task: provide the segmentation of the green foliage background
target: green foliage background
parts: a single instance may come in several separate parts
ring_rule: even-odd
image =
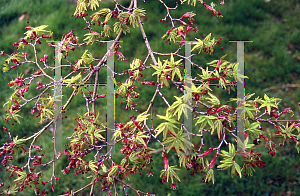
[[[270,97],[277,97],[283,99],[280,108],[291,107],[295,112],[295,119],[299,119],[299,109],[298,105],[300,93],[299,88],[281,88],[281,84],[299,84],[300,69],[300,42],[299,33],[300,21],[299,2],[295,0],[286,1],[282,0],[266,2],[262,0],[253,0],[249,1],[239,0],[227,0],[224,5],[216,8],[225,16],[221,19],[215,17],[199,3],[195,7],[188,5],[179,6],[179,9],[170,11],[173,17],[179,17],[187,11],[192,11],[197,14],[195,18],[198,29],[198,33],[193,33],[186,39],[191,41],[196,37],[202,39],[209,33],[217,39],[222,36],[220,44],[225,50],[216,49],[215,55],[210,56],[203,53],[193,58],[193,62],[205,67],[208,62],[227,54],[226,60],[236,62],[236,44],[227,41],[253,40],[253,43],[245,43],[245,75],[249,77],[245,82],[246,93],[253,92],[262,97],[265,92]],[[253,177],[231,178],[228,171],[215,171],[216,185],[202,183],[202,175],[198,174],[192,175],[182,167],[179,175],[182,181],[174,192],[170,190],[169,183],[162,184],[159,175],[163,167],[163,159],[160,153],[153,155],[153,177],[147,177],[147,171],[143,171],[142,175],[136,174],[132,175],[130,185],[144,191],[161,195],[200,195],[299,195],[300,189],[299,155],[292,145],[288,144],[281,148],[277,147],[277,155],[273,157],[266,153],[267,149],[261,144],[258,148],[263,150],[262,157],[266,162],[267,168],[257,168]],[[1,0],[0,5],[0,49],[9,54],[18,50],[12,44],[25,35],[26,19],[18,21],[19,16],[25,11],[30,15],[29,19],[31,26],[49,25],[47,29],[51,30],[58,39],[72,29],[82,42],[86,33],[84,21],[79,17],[76,21],[69,16],[74,13],[76,4],[68,0]],[[164,52],[174,51],[175,45],[164,44],[161,38],[166,31],[171,28],[166,22],[158,22],[159,19],[164,18],[166,11],[158,1],[149,1],[145,3],[139,1],[138,6],[145,9],[147,14],[144,18],[144,28],[153,51]],[[131,33],[121,37],[124,44],[120,50],[129,61],[125,62],[115,61],[115,71],[119,72],[129,68],[130,61],[136,58],[143,58],[147,53],[139,28],[131,29]],[[67,166],[67,156],[57,160],[57,175],[60,179],[55,187],[55,194],[51,190],[49,183],[44,188],[52,195],[62,194],[69,189],[76,190],[91,181],[81,174],[77,176],[72,172],[64,177],[59,171]],[[19,124],[12,126],[4,121],[0,120],[0,127],[4,126],[11,129],[13,136],[19,135],[19,138],[31,135],[36,132],[42,127],[34,117],[29,115],[33,102],[29,107],[23,108],[20,114],[24,117]],[[73,129],[76,113],[82,114],[85,110],[85,101],[80,98],[75,98],[72,103],[64,121],[63,140],[64,144],[69,143],[64,138],[71,135]],[[32,69],[33,65],[26,64],[21,67],[5,74],[0,72],[0,105],[4,104],[8,99],[13,91],[6,84],[25,70]],[[136,100],[138,112],[146,111],[156,87],[138,85],[137,91],[142,95]],[[79,59],[86,48],[96,57],[101,57],[106,51],[106,46],[95,45],[87,47],[82,47],[69,54],[69,60],[74,62]],[[131,115],[136,115],[136,112],[123,110],[125,106],[119,103],[124,100],[120,97],[116,99],[116,113],[115,122],[128,122]],[[53,147],[52,134],[49,130],[36,143],[49,152]],[[158,94],[154,102],[154,114],[165,115],[166,105]],[[171,104],[175,100],[174,95],[178,96],[180,91],[173,86],[169,89],[163,88],[162,93]],[[215,87],[214,92],[220,99],[222,105],[236,94],[228,94]],[[46,52],[53,60],[53,51],[43,43],[37,50],[40,59]],[[205,134],[206,147],[219,144],[216,135]],[[1,175],[0,182],[5,182],[6,186],[12,183],[13,178],[9,178],[9,172],[4,172],[4,168],[0,166]],[[152,76],[153,70],[143,71],[144,78],[151,81],[157,78]],[[24,165],[28,158],[23,155],[18,155],[19,159],[12,164]],[[102,111],[106,109],[106,98],[97,103],[97,110]],[[8,142],[8,136],[4,131],[0,131],[0,143]],[[49,165],[45,171],[43,180],[49,180],[52,170]],[[167,155],[171,165],[178,165],[176,156]],[[114,3],[101,2],[100,7],[113,9]],[[63,104],[71,91],[71,89],[63,89]],[[100,72],[101,82],[106,82],[106,68]],[[27,97],[32,97],[36,92],[34,84],[28,92]],[[107,192],[101,194],[101,187],[95,186],[96,195],[109,195]],[[264,131],[275,132],[274,128],[263,124]],[[33,191],[27,189],[19,195],[34,195]],[[170,0],[164,1],[170,7],[175,6],[175,1]],[[116,76],[117,81],[124,82],[127,76]],[[154,128],[162,122],[154,117]],[[42,163],[51,160],[52,155],[48,154]],[[86,189],[77,195],[87,195],[90,189]],[[100,94],[105,94],[107,90],[103,87],[98,90]],[[105,123],[105,113],[101,112],[100,120]],[[0,108],[1,119],[5,118],[4,110]],[[122,156],[115,156],[116,163],[120,161]],[[5,58],[0,55],[0,62],[4,63]],[[200,72],[194,68],[193,76]],[[95,30],[101,31],[98,26],[94,26]],[[29,56],[34,54],[26,50]],[[193,143],[199,142],[193,137]],[[130,190],[128,195],[135,195]],[[119,186],[119,194],[123,193]],[[147,67],[152,62],[148,60]],[[69,71],[63,70],[63,75]],[[77,111],[71,113],[72,108]],[[219,158],[215,164],[219,165]],[[50,66],[54,63],[49,60]],[[148,127],[152,126],[149,120]],[[193,126],[195,134],[197,129]],[[219,0],[214,2],[219,5]],[[290,116],[284,118],[290,119]]]

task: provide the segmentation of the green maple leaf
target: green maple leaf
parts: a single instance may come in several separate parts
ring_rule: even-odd
[[[31,29],[24,33],[26,36],[23,38],[26,40],[31,37],[32,33],[35,32],[37,36],[42,32],[49,32],[50,34],[50,36],[52,36],[52,32],[49,30],[50,31],[43,30],[49,26],[47,25],[40,25],[42,26],[34,27],[35,28],[31,27]]]
[[[200,131],[205,128],[206,125],[209,124],[213,131],[215,127],[213,120],[218,118],[214,116],[210,116],[204,115],[203,116],[199,116],[198,119],[198,120],[195,125],[200,124],[201,124],[199,131]]]
[[[163,142],[163,144],[168,144],[167,153],[174,147],[178,154],[180,151],[181,148],[185,153],[188,150],[186,149],[191,147],[189,146],[194,146],[191,142],[184,138],[189,135],[188,133],[184,133],[182,132],[184,131],[180,130],[177,135],[175,132],[175,138],[174,136],[168,137],[166,141]]]
[[[179,177],[176,173],[175,170],[181,171],[179,170],[181,169],[175,168],[178,166],[169,166],[167,170],[162,170],[160,176],[161,178],[161,176],[165,176],[167,177],[167,181],[168,183],[170,178],[173,185],[174,183],[174,178],[176,178],[180,183],[180,179]]]
[[[282,99],[271,97],[273,98],[269,98],[265,93],[264,95],[264,100],[265,98],[264,102],[262,99],[261,101],[262,105],[258,108],[260,109],[264,107],[266,107],[269,115],[270,115],[271,110],[271,106],[272,107],[278,108],[277,104],[278,106],[279,102],[278,103],[276,102]]]
[[[175,76],[176,73],[177,75],[180,79],[181,80],[183,79],[181,75],[180,70],[179,68],[175,67],[175,65],[182,65],[179,63],[183,60],[181,59],[175,62],[174,61],[173,53],[171,53],[171,56],[170,61],[168,65],[170,68],[171,66],[172,72],[172,82]]]
[[[247,132],[248,133],[249,131],[250,135],[251,135],[255,137],[258,137],[260,135],[261,131],[261,130],[258,129],[258,128],[260,124],[259,122],[255,122],[250,125],[250,123],[248,119],[246,119],[245,122],[245,129]]]
[[[192,110],[193,109],[182,100],[185,97],[183,96],[180,98],[176,96],[173,97],[175,97],[177,101],[174,102],[171,107],[168,108],[167,111],[172,110],[170,109],[175,110],[174,113],[175,115],[177,112],[178,120],[179,120],[183,112],[186,117],[188,120],[187,110],[188,108],[191,112]]]
[[[95,9],[95,11],[98,6],[99,8],[99,4],[98,1],[102,1],[100,0],[89,0],[88,7],[89,5],[92,11]]]
[[[158,57],[158,66],[157,66],[150,64],[150,65],[157,71],[153,73],[152,76],[158,74],[156,75],[161,75],[166,72],[172,70],[170,69],[166,69],[166,66],[168,66],[168,61],[166,60],[164,64],[164,66]]]
[[[204,80],[208,79],[212,77],[212,74],[208,71],[208,67],[206,67],[206,70],[202,69],[202,75],[196,74],[198,75]]]
[[[93,44],[98,38],[98,37],[100,34],[96,32],[92,32],[94,33],[88,33],[83,36],[86,36],[85,40],[84,38],[83,41],[88,40],[86,44],[89,45],[91,42],[92,44],[90,45],[94,45]]]
[[[175,119],[174,121],[172,114],[167,112],[166,116],[157,115],[155,115],[161,119],[165,120],[168,122],[161,123],[156,129],[157,131],[158,129],[158,131],[155,136],[156,137],[161,133],[163,132],[163,139],[164,141],[167,135],[168,130],[169,131],[174,134],[176,134],[173,128],[179,129],[173,124],[179,124]]]

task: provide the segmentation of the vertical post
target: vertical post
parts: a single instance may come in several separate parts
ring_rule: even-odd
[[[115,106],[114,87],[114,73],[109,70],[113,70],[114,72],[114,54],[112,50],[110,50],[110,47],[113,45],[114,41],[111,41],[107,43],[107,49],[108,53],[107,60],[107,142],[110,143],[114,143],[112,129],[115,129],[114,122],[115,124]],[[111,150],[112,150],[112,154],[115,154],[115,148],[112,146],[111,146],[107,148],[108,152]],[[113,99],[109,96],[113,95]]]
[[[238,70],[238,80],[236,81],[237,83],[237,109],[237,139],[238,139],[242,140],[239,142],[244,142],[245,138],[245,135],[241,133],[241,132],[245,131],[244,127],[245,121],[245,110],[244,106],[245,100],[245,91],[244,72],[244,43],[247,42],[254,42],[252,41],[228,41],[231,42],[237,42],[237,61],[239,69]],[[237,150],[241,150],[238,146],[237,149]]]
[[[185,62],[184,89],[184,102],[189,105],[192,106],[192,94],[191,90],[192,78],[191,59],[191,43],[193,42],[185,42],[185,58],[186,56]],[[187,111],[187,118],[184,114],[184,125],[187,130],[191,133],[192,133],[192,114],[190,110],[188,110],[185,106],[184,110]],[[185,139],[188,139],[192,144],[192,136],[190,135]],[[191,151],[187,149],[192,149],[190,145],[186,150],[191,153]]]
[[[55,76],[54,74],[55,80],[54,95],[55,105],[54,120],[55,118],[54,125],[54,135],[55,141],[54,139],[55,150],[54,152],[56,157],[58,158],[59,154],[63,153],[62,152],[62,122],[61,107],[62,99],[61,101],[62,94],[61,67],[61,53],[60,48],[56,48],[55,51],[55,67],[60,67],[55,69]],[[60,43],[59,41],[55,41],[55,44],[59,44]]]

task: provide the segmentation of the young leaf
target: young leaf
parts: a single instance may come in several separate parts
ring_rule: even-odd
[[[175,114],[177,113],[178,120],[179,120],[182,114],[182,111],[188,120],[187,110],[188,108],[191,112],[192,110],[192,108],[183,101],[182,98],[184,98],[183,96],[179,98],[180,97],[174,96],[175,97],[177,101],[172,104],[172,106],[167,109],[167,111],[172,110],[170,109],[175,110],[174,113]]]
[[[85,0],[78,0],[77,2],[77,6],[75,11],[73,15],[79,15],[81,13],[85,13],[83,12],[87,11],[87,5],[88,5]]]
[[[90,6],[90,8],[93,12],[94,8],[96,11],[97,7],[99,7],[99,3],[97,2],[102,0],[89,0],[88,6]]]

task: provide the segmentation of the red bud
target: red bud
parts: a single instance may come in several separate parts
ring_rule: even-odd
[[[3,130],[8,133],[9,131],[10,133],[10,128],[8,131],[6,127],[3,127]]]
[[[214,149],[211,148],[210,150],[206,151],[199,156],[202,157],[207,155]]]
[[[46,53],[44,56],[44,60],[45,62],[48,57],[48,55]]]
[[[103,98],[107,96],[104,94],[101,95],[97,97],[99,98]]]
[[[184,14],[180,19],[187,18],[189,17],[189,13],[188,12]]]
[[[169,166],[167,156],[166,158],[166,154],[164,151],[164,169],[167,170]]]
[[[210,165],[210,169],[212,169],[214,164],[215,164],[216,158],[217,158],[219,154],[217,153],[213,160],[211,161]]]

